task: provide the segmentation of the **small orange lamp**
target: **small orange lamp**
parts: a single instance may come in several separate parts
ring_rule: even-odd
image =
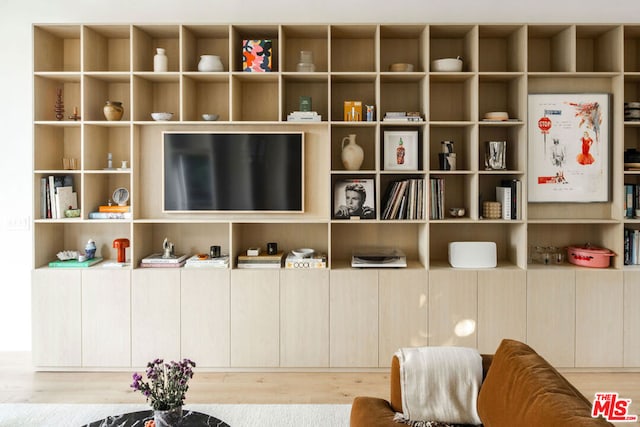
[[[124,263],[126,260],[126,248],[129,247],[129,243],[130,245],[129,239],[123,238],[118,238],[113,241],[113,248],[117,249],[117,262],[120,263]]]

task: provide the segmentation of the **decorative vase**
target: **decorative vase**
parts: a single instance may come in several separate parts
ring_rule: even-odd
[[[165,53],[165,48],[156,48],[157,53],[154,56],[154,72],[166,72],[168,69],[168,59]]]
[[[201,58],[198,64],[198,70],[202,72],[216,72],[223,71],[224,69],[223,65],[219,56],[215,55],[201,55],[200,58]]]
[[[109,121],[117,121],[121,120],[124,112],[124,108],[122,106],[122,102],[112,101],[107,101],[103,109],[105,117]]]
[[[364,152],[363,148],[356,143],[356,134],[350,134],[342,139],[342,149],[341,158],[345,169],[350,170],[359,170],[363,162],[364,158]],[[348,143],[345,145],[346,141]]]
[[[182,417],[183,410],[182,406],[181,406],[167,410],[154,410],[154,417],[155,427],[179,427]]]

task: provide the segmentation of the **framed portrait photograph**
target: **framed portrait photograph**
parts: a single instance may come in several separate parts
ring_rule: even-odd
[[[384,131],[383,151],[384,163],[384,170],[418,170],[419,165],[418,158],[419,154],[418,143],[418,131],[387,131]]]
[[[333,203],[334,209],[334,219],[376,219],[376,213],[375,209],[376,203],[374,179],[343,179],[335,182]]]
[[[607,93],[585,93],[583,94],[529,94],[528,102],[528,202],[608,202],[610,197],[611,95]]]

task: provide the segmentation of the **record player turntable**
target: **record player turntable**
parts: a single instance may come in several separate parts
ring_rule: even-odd
[[[353,250],[351,266],[359,268],[398,268],[407,267],[406,257],[403,251],[395,248],[369,248],[365,249]]]

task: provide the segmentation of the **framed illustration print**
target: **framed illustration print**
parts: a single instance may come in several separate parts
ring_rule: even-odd
[[[611,124],[611,95],[606,93],[587,93],[583,94],[529,94],[528,102],[528,202],[605,202],[609,200],[610,150]]]
[[[336,182],[334,189],[334,198],[333,202],[335,219],[375,219],[376,215],[375,208],[376,204],[374,179],[344,179]]]
[[[419,165],[418,158],[419,153],[418,146],[418,131],[384,131],[384,170],[417,170]]]

